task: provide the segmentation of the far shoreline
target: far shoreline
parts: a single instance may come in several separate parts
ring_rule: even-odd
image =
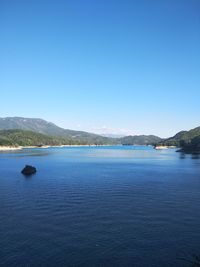
[[[53,146],[53,145],[35,146],[16,146],[18,147],[10,146],[0,146],[0,151],[11,151],[27,149],[42,149],[55,148],[72,147],[102,147],[106,146],[104,147],[111,146],[122,146],[120,145],[98,145],[93,144],[89,145],[57,145]]]
[[[126,145],[120,144],[107,144],[102,145],[90,144],[84,144],[80,145],[76,144],[78,145],[52,145],[34,146],[0,146],[0,152],[9,151],[13,151],[29,149],[43,149],[54,148],[75,147],[105,147],[118,146],[123,147]],[[134,147],[135,146],[139,146],[143,147],[144,146],[148,146],[153,147],[153,145],[127,145],[125,146],[130,146]]]
[[[23,147],[19,147],[5,146],[0,146],[0,151],[8,151],[21,150],[22,148]]]
[[[171,146],[163,145],[160,145],[153,147],[157,150],[169,149],[178,148],[175,146]]]

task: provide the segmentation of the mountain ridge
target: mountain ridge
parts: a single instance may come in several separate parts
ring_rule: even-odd
[[[19,117],[10,117],[0,118],[0,130],[17,130],[30,131],[42,134],[53,137],[58,137],[66,139],[71,143],[84,144],[95,144],[102,145],[106,144],[115,145],[119,144],[130,145],[152,145],[162,140],[161,138],[156,136],[150,135],[149,136],[145,135],[139,135],[117,138],[107,137],[100,135],[83,131],[77,131],[68,129],[64,129],[51,122],[38,118],[31,118]]]

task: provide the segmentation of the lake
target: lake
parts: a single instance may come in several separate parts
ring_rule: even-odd
[[[200,157],[178,153],[173,149],[156,151],[152,147],[122,146],[114,147],[78,147],[34,149],[0,153],[0,266],[40,266],[119,267],[158,267],[189,266],[182,258],[189,260],[192,254],[200,254]],[[38,170],[36,174],[27,178],[20,173],[25,164],[34,165]]]

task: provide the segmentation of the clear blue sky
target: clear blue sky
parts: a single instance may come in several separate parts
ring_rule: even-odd
[[[66,128],[79,129],[101,133],[107,132],[130,134],[156,134],[162,137],[170,136],[183,129],[189,129],[200,125],[200,0],[67,0],[0,0],[0,31],[1,35],[0,48],[0,90],[1,96],[0,117],[15,116],[38,117],[46,119]]]

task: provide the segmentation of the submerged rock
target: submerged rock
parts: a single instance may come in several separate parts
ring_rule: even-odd
[[[30,175],[35,174],[37,170],[36,169],[35,167],[28,165],[27,164],[21,172],[22,174],[26,175]]]

